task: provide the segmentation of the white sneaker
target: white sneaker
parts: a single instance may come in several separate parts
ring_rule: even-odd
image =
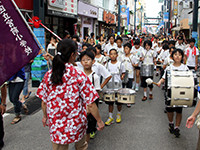
[[[133,91],[135,87],[135,86],[134,84],[132,87]]]
[[[139,87],[137,85],[135,89],[136,92],[139,91]]]

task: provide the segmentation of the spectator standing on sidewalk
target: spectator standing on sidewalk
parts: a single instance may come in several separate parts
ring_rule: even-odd
[[[28,82],[30,78],[31,69],[31,65],[33,62],[33,60],[32,60],[26,65],[25,65],[24,69],[25,67],[25,78],[26,78],[23,89],[23,93],[22,100],[21,101],[23,105],[26,101],[26,99],[28,99],[31,93],[31,91],[28,91]]]
[[[23,108],[26,114],[28,113],[28,109],[26,105],[21,103],[21,101],[19,99],[20,93],[22,92],[24,85],[25,79],[26,81],[25,75],[25,71],[23,67],[21,70],[20,70],[13,76],[9,79],[9,96],[10,100],[13,104],[14,106],[14,111],[16,116],[15,117],[11,123],[11,124],[15,124],[19,122],[20,120],[21,122],[21,115],[20,117],[21,112],[21,108]]]
[[[42,99],[42,103],[43,117],[42,121],[44,126],[49,126],[50,135],[52,143],[53,150],[68,150],[69,144],[75,142],[75,148],[78,150],[87,150],[87,143],[85,137],[87,125],[87,114],[91,113],[97,121],[98,126],[98,130],[103,130],[104,124],[100,117],[98,109],[94,101],[99,97],[89,78],[82,72],[75,69],[72,65],[76,59],[77,55],[77,44],[73,40],[66,39],[59,42],[57,49],[58,53],[53,60],[53,69],[47,72],[44,77],[39,87],[37,92],[37,96]],[[88,109],[86,111],[86,105]],[[48,124],[46,123],[48,118]]]
[[[4,134],[3,119],[2,115],[5,113],[6,109],[6,101],[7,91],[6,84],[5,82],[2,86],[1,88],[0,86],[1,91],[0,102],[0,113],[1,111],[0,116],[0,150],[4,147],[4,140],[3,142]]]

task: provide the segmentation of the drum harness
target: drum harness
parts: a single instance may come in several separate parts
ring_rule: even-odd
[[[144,51],[142,51],[142,52],[144,56],[144,58],[148,58],[147,59],[147,64],[149,64],[149,57],[150,57],[153,56],[154,50],[151,54],[150,52],[150,56],[149,56],[146,54],[150,51],[147,51],[144,55]],[[146,56],[147,56],[148,57],[146,57]]]
[[[122,62],[125,62],[125,68],[128,72],[128,75],[130,72],[130,75],[133,71],[133,69],[127,69],[128,62],[130,62],[132,66],[132,61],[131,60],[133,56],[132,54],[129,58],[128,56],[129,60],[125,59],[125,56],[123,54],[122,58]]]
[[[98,63],[102,64],[103,58],[105,56],[103,56],[99,59],[101,60],[97,60]]]
[[[116,68],[118,68],[118,72],[111,72],[112,78],[112,83],[114,88],[115,81],[114,83],[114,75],[115,75],[119,74],[121,77],[122,73],[121,66],[122,66],[122,62],[119,62],[119,66]],[[110,72],[110,69],[109,71],[108,67],[110,60],[107,61],[106,69]]]

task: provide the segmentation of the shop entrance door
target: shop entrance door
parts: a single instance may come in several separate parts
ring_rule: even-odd
[[[88,33],[88,27],[84,27],[84,31],[83,35],[84,33],[84,39],[86,35],[90,35]]]

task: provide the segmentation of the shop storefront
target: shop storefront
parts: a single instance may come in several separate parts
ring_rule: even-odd
[[[85,37],[86,35],[90,35],[90,33],[94,32],[94,23],[98,16],[98,8],[93,6],[80,1],[78,3],[78,15],[81,21],[81,26],[79,27],[79,31],[78,31],[80,34],[81,39]]]
[[[75,33],[74,30],[74,26],[76,25],[77,21],[77,0],[66,0],[62,2],[59,1],[61,0],[57,0],[53,1],[49,1],[47,4],[47,10],[45,16],[45,25],[49,28],[60,37],[63,38],[65,37],[65,31],[67,31],[69,32],[71,36]],[[50,32],[46,32],[46,33],[47,45],[52,35]]]
[[[103,34],[105,38],[106,37],[110,35],[115,33],[116,25],[116,18],[115,14],[113,14],[110,12],[104,10],[104,11],[100,13],[103,13],[103,19],[101,20],[99,20],[99,33]],[[100,16],[99,17],[100,19]]]

